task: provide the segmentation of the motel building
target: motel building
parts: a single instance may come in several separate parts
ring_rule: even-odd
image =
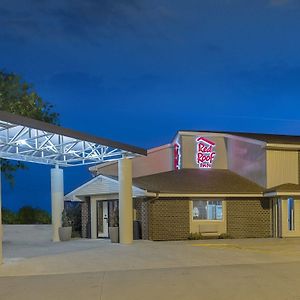
[[[196,131],[179,131],[169,145],[164,145],[148,150],[146,156],[135,156],[131,158],[130,175],[132,179],[132,207],[124,207],[119,195],[120,187],[123,183],[117,161],[110,161],[90,167],[93,179],[64,196],[64,201],[81,201],[82,231],[82,238],[109,238],[109,229],[113,224],[119,211],[127,210],[127,214],[133,222],[127,222],[127,232],[134,231],[135,237],[147,240],[186,240],[191,233],[200,233],[204,236],[224,236],[236,238],[300,237],[300,200],[299,167],[300,136],[293,136],[241,133]],[[122,220],[118,221],[120,227],[122,231]]]
[[[52,233],[52,242],[60,242],[59,229],[62,225],[62,212],[68,202],[79,202],[81,207],[81,237],[94,239],[114,237],[109,232],[119,233],[119,243],[131,244],[133,239],[158,240],[187,240],[192,232],[204,236],[242,238],[291,237],[300,237],[300,198],[299,169],[300,136],[198,131],[179,131],[170,144],[160,146],[149,150],[47,123],[5,112],[0,110],[0,158],[42,164],[50,166]],[[64,191],[64,169],[87,165],[94,178],[66,195]],[[0,221],[0,264],[2,263],[2,225]],[[0,171],[0,220],[2,196]]]

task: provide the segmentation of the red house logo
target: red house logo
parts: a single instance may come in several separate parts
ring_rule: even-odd
[[[179,143],[175,143],[174,146],[174,168],[175,170],[179,170],[180,169],[181,161],[180,145]]]
[[[216,155],[216,152],[214,151],[215,145],[215,143],[204,137],[200,137],[196,139],[197,146],[196,149],[196,161],[199,167],[204,169],[211,168]]]

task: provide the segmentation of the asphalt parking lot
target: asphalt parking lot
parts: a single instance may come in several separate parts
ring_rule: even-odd
[[[109,240],[74,240],[62,243],[52,243],[49,237],[50,227],[5,228],[4,250],[5,264],[0,267],[0,299],[128,299],[203,299],[252,299],[300,299],[300,239],[256,239],[234,240],[211,240],[168,242],[137,241],[130,245],[111,244]]]

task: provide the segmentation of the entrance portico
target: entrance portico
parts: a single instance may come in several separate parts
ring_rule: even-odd
[[[58,241],[58,229],[61,224],[61,215],[63,208],[63,199],[64,195],[63,184],[63,167],[68,167],[84,165],[97,164],[109,161],[118,160],[121,168],[120,173],[122,178],[120,178],[120,196],[124,204],[119,212],[124,228],[120,230],[120,235],[121,243],[131,243],[132,239],[132,222],[132,209],[127,209],[132,202],[131,195],[131,163],[130,159],[139,155],[147,155],[146,150],[125,144],[102,138],[97,137],[51,124],[0,111],[0,158],[56,166],[51,171],[51,196],[53,241]],[[2,263],[2,220],[0,223],[0,263]],[[1,196],[0,198],[0,221],[1,219]]]

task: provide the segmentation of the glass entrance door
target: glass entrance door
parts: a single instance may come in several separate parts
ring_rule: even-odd
[[[107,238],[108,236],[108,202],[106,201],[97,201],[97,226],[98,238]]]

